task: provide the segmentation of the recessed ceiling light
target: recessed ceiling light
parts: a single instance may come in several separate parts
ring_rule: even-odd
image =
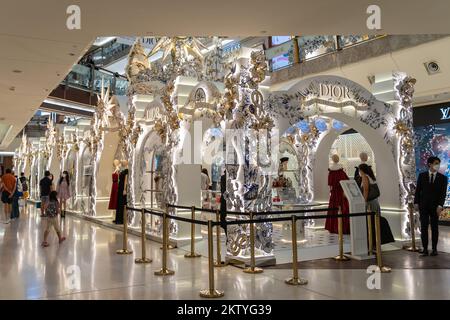
[[[22,73],[22,70],[15,69],[14,68],[13,73]]]
[[[3,121],[7,118],[4,117],[0,117],[0,121]]]
[[[70,56],[75,56],[75,54],[73,53],[69,53]]]
[[[12,86],[8,89],[11,91],[15,91],[15,87],[13,86]]]
[[[266,34],[268,32],[264,30],[259,32],[261,32],[261,34]]]

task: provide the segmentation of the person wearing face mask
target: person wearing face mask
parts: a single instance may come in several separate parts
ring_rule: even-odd
[[[428,158],[427,163],[429,169],[427,171],[420,173],[417,182],[414,201],[415,209],[419,211],[421,227],[421,237],[423,249],[420,252],[421,256],[428,256],[428,226],[431,225],[432,249],[431,256],[436,256],[439,232],[438,231],[438,224],[439,216],[442,212],[446,196],[447,186],[448,180],[446,176],[438,172],[441,160],[437,157],[433,156]]]
[[[57,191],[59,200],[61,216],[63,218],[65,218],[66,207],[66,203],[69,198],[71,197],[70,190],[70,182],[69,175],[67,171],[63,171],[63,173],[59,180],[57,187]]]

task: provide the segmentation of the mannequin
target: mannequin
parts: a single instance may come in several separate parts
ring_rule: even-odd
[[[349,205],[347,200],[344,196],[343,190],[340,184],[340,180],[347,180],[349,179],[342,166],[339,162],[340,161],[339,156],[335,154],[331,158],[333,163],[330,165],[328,179],[328,184],[330,188],[329,208],[339,208],[341,214],[349,214]],[[331,233],[338,233],[338,219],[334,218],[327,218],[326,221],[325,228]],[[342,218],[343,222],[343,234],[349,234],[350,232],[349,218]],[[338,214],[338,211],[329,211],[327,215],[334,215]]]
[[[121,163],[121,170],[119,175],[118,186],[117,206],[116,211],[116,218],[115,223],[118,224],[122,224],[124,223],[123,218],[124,209],[127,203],[127,191],[128,169],[128,161],[126,160],[122,160]]]
[[[113,165],[112,182],[112,186],[110,195],[110,199],[108,207],[109,210],[116,210],[117,206],[118,185],[119,176],[120,168],[120,161],[116,159],[113,161]]]

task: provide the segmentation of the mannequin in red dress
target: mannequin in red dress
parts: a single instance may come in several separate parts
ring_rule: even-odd
[[[328,182],[329,187],[330,185],[330,191],[329,208],[340,208],[341,214],[349,214],[349,205],[347,200],[344,196],[343,190],[340,184],[340,180],[349,180],[349,179],[342,166],[339,162],[339,155],[333,155],[332,160],[333,162],[329,169]],[[327,218],[326,221],[325,228],[331,233],[338,233],[338,218]],[[347,218],[343,218],[343,234],[350,234],[350,229],[349,218],[345,217]],[[329,211],[328,214],[330,215],[334,215],[338,213],[338,211]]]
[[[113,181],[111,190],[110,199],[108,207],[109,210],[116,210],[117,204],[118,184],[120,165],[120,161],[118,160],[114,160],[113,164],[115,169],[113,173],[112,174],[112,181]]]

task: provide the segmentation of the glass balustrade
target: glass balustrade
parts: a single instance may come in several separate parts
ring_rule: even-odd
[[[299,63],[310,60],[329,54],[335,53],[335,52],[379,38],[386,36],[384,35],[356,35],[334,36],[333,35],[327,36],[300,36],[295,38],[298,44],[299,56]],[[290,66],[295,63],[293,56],[292,48],[286,47],[286,51],[275,57],[269,60],[270,68],[271,71],[275,71]],[[289,37],[278,36],[275,42],[272,36],[272,44],[277,44],[271,47],[283,45]]]
[[[123,76],[115,74],[105,69],[78,64],[73,67],[71,72],[67,76],[64,82],[66,86],[90,91],[94,93],[99,93],[103,82],[103,86],[105,87],[109,86],[112,93],[116,95],[125,95],[128,87],[128,80]]]

